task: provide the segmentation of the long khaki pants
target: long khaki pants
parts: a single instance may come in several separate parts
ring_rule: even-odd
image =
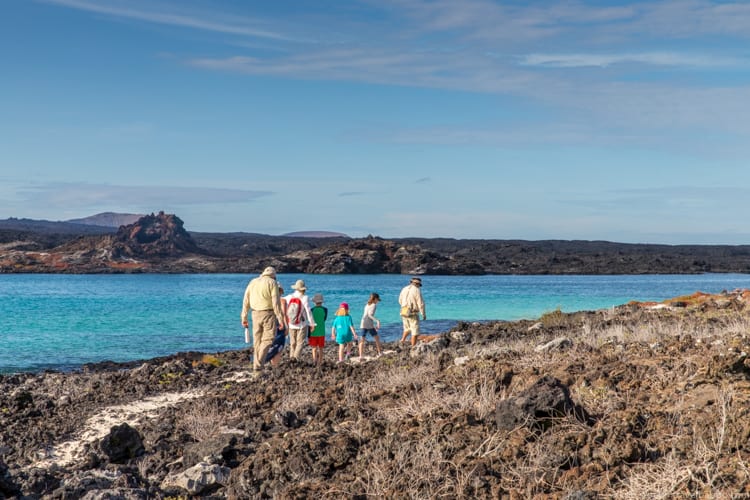
[[[299,359],[303,348],[307,340],[307,333],[308,327],[304,327],[299,329],[289,329],[290,348],[290,359]]]
[[[253,357],[253,370],[261,370],[262,361],[265,357],[273,341],[277,327],[277,322],[275,314],[273,310],[268,310],[258,311],[252,310],[254,356]]]

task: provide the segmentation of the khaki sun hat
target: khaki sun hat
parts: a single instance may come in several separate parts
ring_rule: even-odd
[[[292,289],[300,291],[306,291],[306,286],[304,281],[302,280],[297,280],[293,286],[292,284]]]
[[[275,278],[276,276],[276,270],[273,266],[269,266],[265,268],[261,274],[261,276],[269,276]]]

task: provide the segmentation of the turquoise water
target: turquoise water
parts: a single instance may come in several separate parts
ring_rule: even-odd
[[[123,361],[148,358],[190,350],[212,352],[246,347],[239,319],[243,293],[250,276],[233,274],[147,275],[64,275],[0,274],[0,372],[33,371],[44,369],[71,369],[86,363],[106,360]],[[478,320],[535,318],[558,307],[566,312],[606,308],[633,300],[661,300],[698,291],[712,292],[750,287],[750,274],[706,274],[700,275],[574,276],[423,276],[423,293],[427,306],[428,321],[423,324],[424,333],[436,333],[447,330],[459,320]],[[400,290],[408,281],[408,275],[309,275],[289,274],[278,277],[287,292],[298,278],[307,281],[308,294],[323,293],[331,313],[341,301],[349,302],[356,324],[370,291],[377,291],[383,299],[376,312],[382,323],[381,335],[386,341],[400,337],[397,297]]]

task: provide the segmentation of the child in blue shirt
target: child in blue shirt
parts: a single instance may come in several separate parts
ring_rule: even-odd
[[[344,359],[344,348],[347,346],[347,356],[349,355],[352,347],[346,345],[351,344],[353,340],[358,338],[351,315],[349,313],[349,307],[347,303],[343,301],[337,311],[333,323],[331,333],[331,338],[339,344],[338,355],[338,362],[341,363]]]

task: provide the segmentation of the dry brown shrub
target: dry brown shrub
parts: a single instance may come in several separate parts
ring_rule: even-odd
[[[312,388],[303,388],[296,392],[284,395],[278,402],[276,408],[281,413],[289,411],[299,414],[307,411],[312,406],[318,403],[318,397],[315,393]]]
[[[193,367],[197,367],[201,365],[201,364],[210,365],[214,367],[220,367],[226,363],[214,355],[208,354],[204,354],[200,360],[195,360],[191,363]]]
[[[145,454],[137,459],[136,464],[140,477],[144,480],[148,481],[150,477],[150,472],[151,468],[158,465],[158,460],[154,456],[149,454]]]
[[[684,488],[690,477],[690,472],[672,452],[656,463],[635,464],[626,480],[626,484],[624,488],[615,492],[611,498],[619,500],[664,499],[678,498],[678,492]]]
[[[412,366],[394,365],[390,366],[386,369],[377,371],[373,376],[366,379],[357,381],[357,383],[346,386],[354,391],[362,400],[369,401],[374,394],[379,392],[383,393],[402,394],[406,388],[408,390],[413,390],[417,388],[417,384],[432,379],[437,375],[433,365],[425,363]]]
[[[475,467],[468,467],[450,460],[444,454],[444,449],[433,436],[414,441],[405,441],[397,439],[377,441],[362,458],[368,464],[362,475],[353,482],[346,493],[350,495],[363,495],[369,498],[399,498],[422,499],[449,498],[473,498],[467,490],[475,471]]]
[[[743,315],[735,315],[727,320],[724,329],[728,334],[735,334],[746,335],[750,334],[750,317]]]
[[[393,423],[416,417],[425,418],[429,418],[438,410],[446,409],[446,400],[443,394],[432,386],[428,386],[422,390],[403,393],[401,397],[391,405],[382,407],[376,412],[376,418],[389,423]]]
[[[568,446],[560,446],[564,443],[585,443],[584,437],[590,432],[589,428],[571,416],[555,419],[554,431],[542,433],[527,442],[523,456],[513,461],[502,461],[498,463],[501,473],[500,483],[506,491],[516,491],[529,498],[539,495],[545,495],[552,491],[566,491],[563,476],[563,472],[576,464],[577,458],[575,448],[572,455],[567,451]]]
[[[737,482],[746,482],[750,476],[744,460],[737,454],[728,454],[728,438],[732,433],[733,421],[736,415],[734,390],[728,388],[724,388],[719,391],[717,403],[709,420],[715,422],[713,426],[698,425],[694,424],[687,429],[683,427],[681,433],[672,438],[676,441],[687,440],[693,444],[690,453],[683,453],[673,449],[654,462],[636,464],[623,482],[615,487],[612,497],[618,500],[629,500],[645,498],[678,498],[688,496],[695,498],[729,499],[736,498]]]
[[[508,438],[510,433],[503,431],[504,432],[496,431],[488,436],[475,450],[471,452],[469,456],[480,458],[497,455],[500,451],[508,445]]]
[[[569,315],[561,311],[559,307],[552,311],[546,312],[540,316],[540,320],[545,328],[557,328],[562,327],[569,326],[571,320]]]
[[[228,410],[222,407],[222,401],[205,398],[201,398],[184,405],[176,424],[177,428],[182,430],[187,433],[199,442],[205,441],[221,434],[226,427],[226,423],[231,419],[237,416],[237,412]]]
[[[476,371],[456,370],[447,378],[450,388],[441,393],[444,401],[444,406],[450,411],[467,411],[472,413],[482,420],[489,416],[495,409],[499,397],[497,393],[498,387],[495,372],[488,367]]]

